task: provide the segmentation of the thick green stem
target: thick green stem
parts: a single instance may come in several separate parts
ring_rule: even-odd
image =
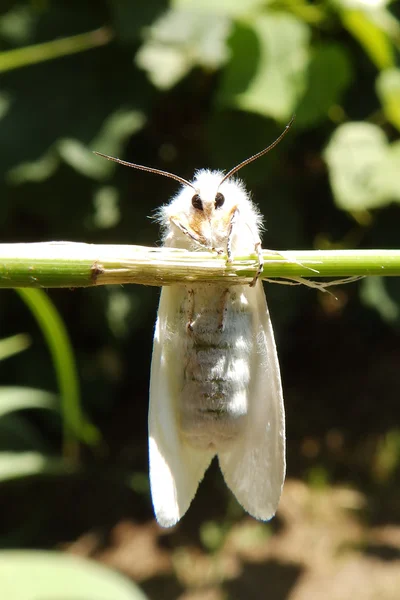
[[[236,256],[232,264],[227,264],[225,258],[209,252],[191,252],[183,250],[121,245],[97,245],[63,242],[25,244],[0,244],[0,288],[33,287],[65,287],[69,288],[132,283],[160,286],[186,282],[207,282],[224,281],[230,285],[246,283],[254,276],[257,266],[255,256]],[[265,261],[262,278],[312,278],[329,277],[338,278],[354,276],[400,276],[400,250],[338,250],[316,251],[283,251],[279,252],[265,250],[263,254]]]

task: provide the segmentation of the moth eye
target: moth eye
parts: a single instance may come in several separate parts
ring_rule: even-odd
[[[219,208],[224,204],[225,198],[223,194],[219,192],[218,192],[215,197],[215,208]]]
[[[196,209],[203,211],[203,204],[201,198],[199,194],[195,194],[192,198],[192,206]]]

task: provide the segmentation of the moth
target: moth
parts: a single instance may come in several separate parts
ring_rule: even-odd
[[[176,196],[159,210],[158,218],[163,232],[163,242],[166,247],[183,248],[195,251],[204,249],[226,255],[228,262],[236,255],[257,254],[257,270],[250,285],[230,285],[225,281],[208,284],[191,282],[163,287],[161,294],[155,330],[150,383],[149,426],[149,455],[152,502],[158,523],[165,528],[175,525],[186,512],[212,459],[217,456],[226,483],[246,511],[257,519],[269,520],[276,512],[285,477],[285,419],[280,371],[273,330],[260,275],[263,267],[260,234],[262,218],[241,181],[233,177],[241,168],[265,154],[278,144],[292,124],[293,118],[283,132],[271,145],[238,165],[225,174],[219,171],[201,170],[196,172],[192,182],[170,173],[101,155],[118,163],[175,179],[183,186]]]

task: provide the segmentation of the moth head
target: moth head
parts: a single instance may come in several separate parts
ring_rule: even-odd
[[[238,180],[227,180],[220,184],[224,177],[223,173],[219,171],[200,170],[196,172],[195,177],[191,184],[192,188],[187,186],[181,189],[177,197],[179,200],[179,208],[187,213],[188,217],[196,221],[207,220],[205,221],[220,220],[236,206],[242,202],[248,195],[242,182]]]
[[[225,197],[223,193],[219,191],[215,194],[214,198],[210,200],[203,200],[204,197],[200,189],[198,192],[196,191],[191,200],[191,204],[193,208],[197,211],[203,212],[207,212],[207,209],[211,208],[214,210],[218,210],[222,208],[225,203]]]

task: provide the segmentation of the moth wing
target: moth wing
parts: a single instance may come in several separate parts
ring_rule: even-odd
[[[285,476],[285,427],[283,397],[279,365],[273,331],[262,282],[259,280],[254,287],[248,287],[244,293],[254,312],[252,337],[254,344],[250,368],[250,383],[248,392],[249,416],[246,428],[242,435],[228,450],[218,454],[220,466],[227,484],[245,510],[257,519],[268,520],[275,514],[281,494]]]
[[[199,484],[215,453],[193,449],[185,443],[180,434],[179,427],[179,396],[183,385],[184,363],[181,336],[187,335],[180,311],[183,289],[177,286],[170,286],[162,289],[155,331],[151,370],[149,416],[149,447],[150,481],[153,506],[158,523],[164,527],[169,527],[177,523],[187,510],[197,490]]]

